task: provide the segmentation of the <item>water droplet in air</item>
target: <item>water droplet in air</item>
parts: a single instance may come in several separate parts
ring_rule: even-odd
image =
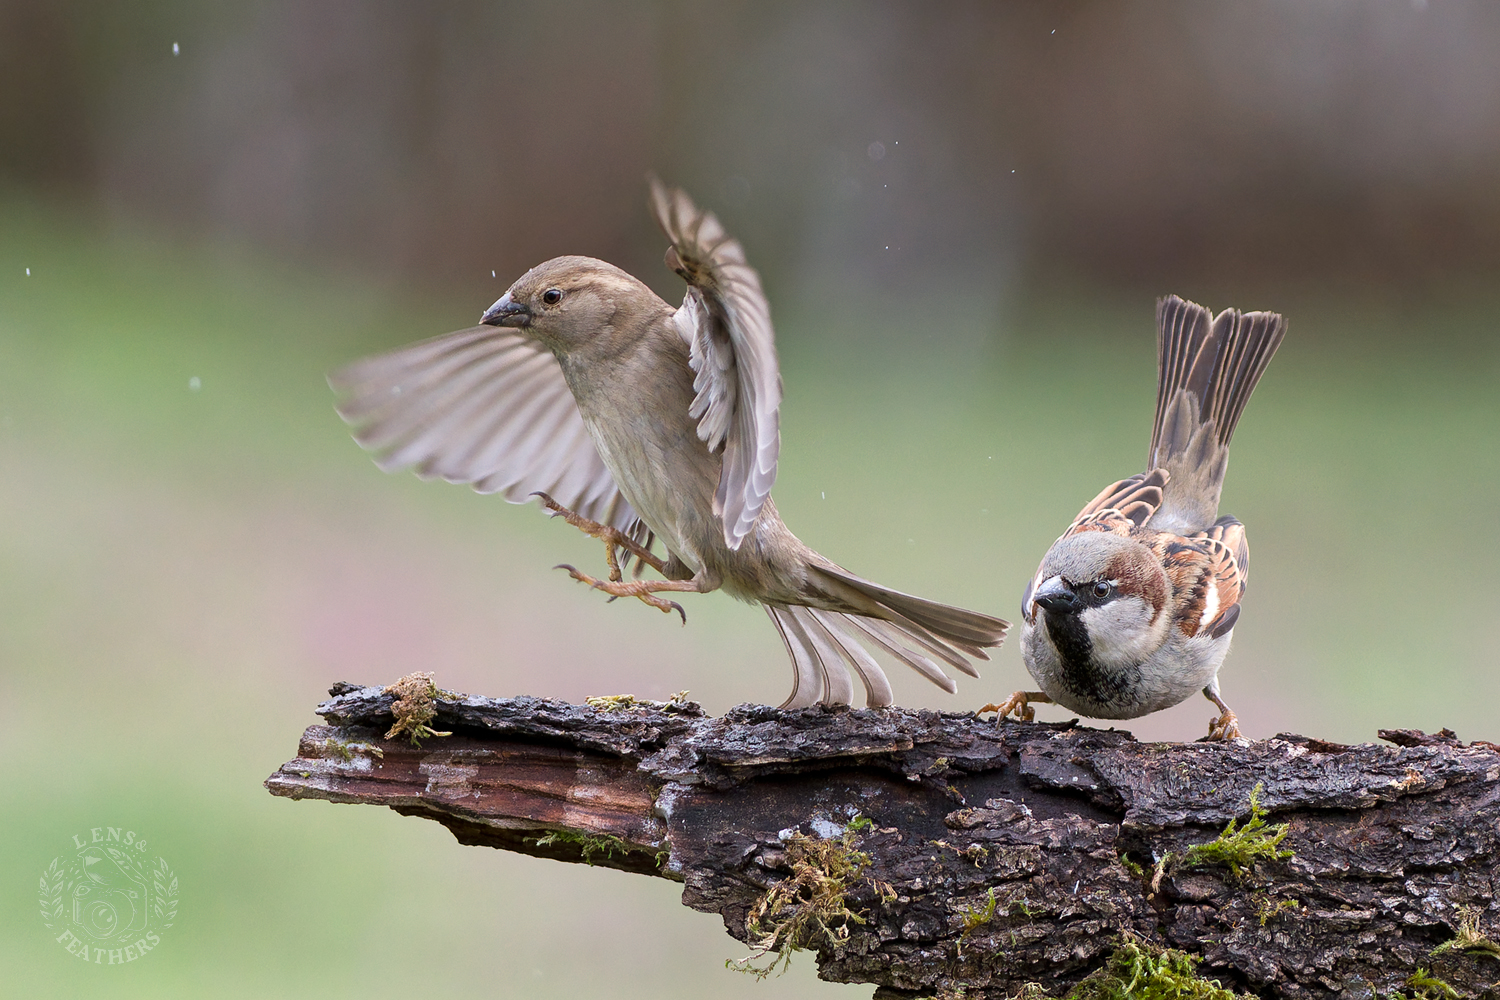
[[[25,270],[26,275],[29,276],[31,275],[31,270],[28,266]]]
[[[174,56],[179,55],[180,53],[180,48],[178,43],[174,42],[172,46],[172,51]]]
[[[191,392],[198,392],[201,388],[201,379],[197,376],[191,376],[188,381],[188,386]]]
[[[876,141],[868,145],[867,154],[872,161],[877,161],[882,160],[886,153],[886,149],[883,143]]]

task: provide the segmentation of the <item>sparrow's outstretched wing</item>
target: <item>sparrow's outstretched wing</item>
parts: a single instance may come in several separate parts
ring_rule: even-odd
[[[651,208],[671,244],[666,263],[689,283],[688,292],[674,319],[689,345],[696,395],[689,414],[698,421],[697,433],[711,450],[723,449],[723,465],[715,499],[715,513],[721,517],[726,544],[736,550],[756,521],[775,480],[779,450],[779,411],[782,389],[768,304],[756,272],[747,264],[740,244],[728,236],[714,215],[699,210],[683,191],[668,188],[652,179]]]
[[[516,504],[538,490],[586,517],[616,527],[640,541],[649,533],[618,489],[592,441],[555,357],[544,347],[505,328],[479,325],[356,362],[330,375],[329,382],[340,400],[336,410],[354,429],[357,443],[374,453],[375,462],[386,472],[412,467],[418,476],[472,485],[479,493],[499,493]]]

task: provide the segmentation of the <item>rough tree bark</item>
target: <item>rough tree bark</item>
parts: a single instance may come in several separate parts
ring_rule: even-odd
[[[1408,731],[1381,731],[1388,744],[1345,746],[1294,735],[1230,744],[1146,744],[1121,731],[994,721],[932,711],[738,708],[712,719],[693,704],[597,708],[531,698],[494,699],[438,693],[430,726],[453,735],[388,739],[394,694],[339,683],[317,710],[330,725],[307,728],[296,757],[265,782],[273,795],[381,805],[443,823],[463,842],[681,880],[685,905],[721,915],[731,936],[748,942],[747,916],[788,871],[792,836],[838,838],[861,815],[847,841],[871,859],[844,899],[866,922],[845,921],[846,940],[812,940],[822,979],[878,985],[878,999],[954,994],[1002,998],[1035,983],[1058,996],[1104,962],[1124,936],[1202,956],[1201,974],[1264,997],[1364,997],[1394,993],[1420,966],[1466,995],[1499,997],[1500,960],[1482,950],[1440,949],[1466,924],[1470,942],[1500,925],[1500,747]],[[1231,819],[1245,820],[1255,788],[1271,822],[1288,824],[1289,858],[1262,860],[1238,877],[1225,865],[1156,864],[1216,838]]]

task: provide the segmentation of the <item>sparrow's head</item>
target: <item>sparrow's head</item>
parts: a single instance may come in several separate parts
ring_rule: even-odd
[[[614,265],[589,257],[567,256],[554,258],[529,270],[481,316],[481,324],[516,328],[520,333],[565,353],[591,341],[622,329],[637,330],[636,316],[667,307],[645,284]]]
[[[1024,599],[1023,614],[1034,623],[1039,612],[1055,642],[1070,634],[1076,643],[1086,636],[1093,658],[1102,664],[1136,662],[1152,653],[1166,638],[1170,615],[1166,613],[1171,589],[1159,562],[1150,549],[1136,540],[1105,532],[1084,531],[1058,540],[1047,554]]]

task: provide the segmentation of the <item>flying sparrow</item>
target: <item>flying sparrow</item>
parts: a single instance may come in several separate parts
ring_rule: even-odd
[[[850,668],[861,679],[869,706],[892,704],[890,683],[864,644],[903,662],[952,694],[957,689],[942,665],[978,677],[969,659],[1002,642],[1009,622],[897,592],[856,576],[804,545],[784,526],[769,495],[777,471],[781,385],[769,308],[756,273],[713,215],[697,209],[685,194],[652,182],[651,209],[670,242],[665,261],[689,285],[682,305],[675,310],[637,279],[607,262],[580,256],[558,257],[532,268],[483,314],[479,325],[355,363],[329,377],[342,415],[381,468],[466,484],[518,503],[539,495],[545,508],[606,543],[607,580],[564,566],[574,578],[610,595],[635,597],[668,613],[683,608],[658,594],[722,590],[766,609],[795,667],[793,690],[781,707],[853,702]],[[617,551],[636,559],[634,579],[624,579]],[[639,579],[644,565],[657,570],[663,580]],[[653,552],[656,539],[665,544],[666,559]]]
[[[1282,339],[1287,325],[1278,313],[1225,311],[1215,317],[1202,307],[1170,295],[1157,305],[1159,377],[1155,418],[1146,471],[1111,485],[1090,502],[1049,550],[1022,597],[1022,656],[1041,692],[1017,691],[1001,704],[983,709],[1033,719],[1029,702],[1055,702],[1090,718],[1132,719],[1179,704],[1198,689],[1221,710],[1208,729],[1210,739],[1239,738],[1238,720],[1219,694],[1217,673],[1228,651],[1247,581],[1249,554],[1244,526],[1232,516],[1217,516],[1232,434],[1252,391]]]

